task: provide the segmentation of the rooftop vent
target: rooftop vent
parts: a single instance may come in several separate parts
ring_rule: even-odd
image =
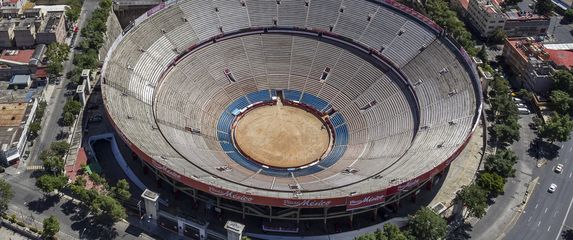
[[[330,69],[329,67],[325,67],[325,70],[324,68],[323,72],[320,77],[320,81],[326,81],[328,78],[329,77]]]
[[[232,83],[236,82],[236,80],[232,73],[229,69],[225,69],[224,72],[224,73],[228,80]]]

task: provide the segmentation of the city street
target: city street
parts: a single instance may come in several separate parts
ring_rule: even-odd
[[[63,111],[63,107],[67,99],[65,98],[66,86],[70,81],[64,78],[59,85],[56,85],[48,104],[42,124],[42,129],[39,135],[35,140],[34,146],[30,150],[30,156],[19,164],[19,170],[24,171],[26,166],[39,165],[43,164],[39,161],[38,157],[41,151],[48,148],[51,142],[56,141],[56,137],[61,130],[66,130],[68,127],[61,127],[58,123]],[[86,24],[86,19],[90,17],[92,13],[98,6],[100,0],[85,0],[80,15],[79,22],[79,26],[82,27]],[[64,76],[73,69],[73,60],[75,52],[73,47],[81,41],[81,31],[78,31],[77,36],[71,44],[71,47],[68,60],[63,63],[64,67],[63,77]]]

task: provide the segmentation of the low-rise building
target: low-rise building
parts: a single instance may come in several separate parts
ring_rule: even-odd
[[[33,120],[38,104],[38,100],[34,98],[8,96],[5,91],[14,91],[10,90],[0,90],[0,162],[7,165],[13,164],[21,158],[24,153],[27,141],[28,130],[30,125]],[[18,90],[20,93],[28,95],[28,91],[22,90]]]
[[[13,22],[8,21],[6,22],[0,22],[0,48],[11,48],[13,45],[14,33],[15,23]]]
[[[53,42],[64,43],[66,35],[65,18],[63,10],[60,12],[48,12],[45,17],[45,18],[37,32],[36,39],[37,44],[49,44]]]
[[[21,8],[26,0],[2,0],[2,7],[4,8],[21,9]]]
[[[469,0],[469,4],[466,13],[461,15],[466,16],[466,17],[471,25],[480,35],[480,36],[485,38],[493,36],[497,29],[502,29],[508,37],[520,37],[544,35],[545,36],[550,24],[550,19],[547,17],[528,12],[519,11],[516,9],[512,9],[506,10],[500,6],[501,2],[494,0]],[[465,0],[452,0],[455,2],[460,2],[456,4],[462,7]],[[459,11],[464,12],[463,6]]]
[[[41,65],[40,61],[42,57],[46,50],[46,45],[42,44],[38,44],[35,49],[23,50],[3,50],[0,55],[0,80],[8,80],[14,75],[31,75],[37,72],[38,66]]]
[[[522,37],[535,36],[546,35],[550,24],[550,19],[544,16],[539,15],[526,12],[520,12],[515,9],[511,9],[513,10],[505,12],[507,19],[504,26],[504,31],[508,37]]]
[[[518,79],[522,82],[523,86],[539,94],[544,95],[548,94],[552,87],[551,75],[558,69],[571,69],[573,66],[573,51],[560,49],[556,50],[546,48],[541,41],[538,41],[530,36],[529,38],[510,38],[506,40],[503,51],[503,55],[507,64],[516,75]]]
[[[14,35],[14,39],[16,47],[23,48],[29,48],[35,45],[36,33],[36,29],[35,18],[23,18],[15,22]]]

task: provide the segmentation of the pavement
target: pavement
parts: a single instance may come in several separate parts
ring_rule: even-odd
[[[532,180],[532,170],[538,161],[528,154],[529,143],[535,138],[535,133],[526,126],[534,115],[529,115],[522,115],[518,122],[522,126],[520,130],[520,140],[514,143],[511,147],[518,157],[518,161],[516,165],[516,176],[507,180],[504,190],[504,194],[500,195],[494,199],[494,204],[490,205],[485,216],[480,219],[470,218],[469,221],[472,225],[472,230],[470,233],[471,239],[480,239],[487,240],[498,239],[510,228],[512,224],[519,215],[519,210],[527,190],[528,183]]]
[[[534,169],[533,175],[539,177],[539,184],[531,196],[526,207],[513,227],[506,235],[506,239],[571,239],[571,236],[562,237],[562,229],[569,230],[573,224],[573,217],[570,213],[571,206],[573,202],[573,177],[573,162],[570,162],[573,157],[573,140],[562,143],[554,143],[559,147],[558,156],[547,161],[544,165],[539,168]],[[557,189],[553,194],[546,191],[551,183],[557,184]],[[553,168],[558,164],[564,164],[562,173],[556,173]]]
[[[480,166],[482,158],[484,143],[483,127],[480,123],[474,133],[466,147],[458,157],[451,164],[439,192],[436,195],[431,201],[428,206],[433,207],[439,204],[443,204],[446,209],[442,215],[448,217],[453,213],[452,211],[453,201],[457,193],[463,186],[470,185],[473,181]]]

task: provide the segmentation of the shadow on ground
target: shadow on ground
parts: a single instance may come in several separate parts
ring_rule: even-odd
[[[49,209],[54,206],[58,203],[60,199],[60,195],[45,195],[43,198],[37,199],[28,203],[27,205],[29,210],[33,211],[37,213],[41,213]]]

